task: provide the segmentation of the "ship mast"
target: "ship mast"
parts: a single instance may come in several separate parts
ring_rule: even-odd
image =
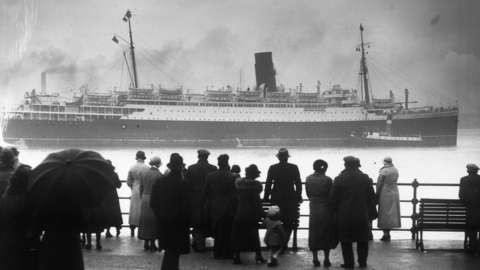
[[[129,41],[131,58],[132,62],[133,76],[133,86],[134,88],[138,88],[138,80],[136,64],[134,48],[132,33],[131,23],[131,19],[132,15],[130,10],[127,10],[127,11],[124,17],[123,16],[123,21],[128,22],[129,30]]]
[[[360,25],[361,42],[360,46],[361,56],[361,62],[360,64],[361,68],[360,75],[363,82],[364,93],[365,97],[365,105],[370,105],[370,96],[368,78],[368,69],[366,63],[366,59],[365,54],[366,56],[364,45],[365,47],[365,44],[363,38],[363,33],[364,29],[361,23]]]

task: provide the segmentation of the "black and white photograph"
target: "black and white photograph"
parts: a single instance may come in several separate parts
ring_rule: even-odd
[[[0,270],[244,269],[478,269],[480,265],[480,37],[480,1],[471,0],[103,0],[0,0]]]

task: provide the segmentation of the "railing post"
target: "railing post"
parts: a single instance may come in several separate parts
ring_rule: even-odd
[[[293,232],[293,237],[292,242],[293,240],[292,246],[292,250],[295,252],[299,251],[298,250],[297,235],[297,231],[299,226],[300,220],[300,207],[302,202],[301,202],[297,204],[297,211],[298,215],[295,222]]]
[[[413,189],[412,206],[412,213],[411,217],[412,221],[412,226],[410,230],[412,235],[410,239],[414,240],[417,232],[417,222],[418,218],[417,209],[418,200],[417,195],[417,190],[420,184],[419,183],[415,178],[411,184],[411,185]]]

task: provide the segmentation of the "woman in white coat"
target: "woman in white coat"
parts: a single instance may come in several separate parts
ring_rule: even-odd
[[[383,229],[383,234],[382,241],[390,241],[390,229],[401,227],[400,212],[400,208],[399,191],[397,185],[399,175],[398,171],[394,166],[390,157],[385,157],[383,161],[384,166],[380,169],[376,187],[376,192],[378,199],[378,228]]]
[[[134,237],[135,233],[135,227],[139,226],[141,209],[140,185],[142,176],[149,170],[149,166],[147,166],[144,162],[146,158],[144,151],[138,151],[136,154],[137,163],[131,167],[128,173],[127,181],[127,185],[131,188],[130,207],[129,216],[129,223],[131,231],[131,236]]]

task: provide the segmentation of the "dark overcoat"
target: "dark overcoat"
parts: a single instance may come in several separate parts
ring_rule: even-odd
[[[54,209],[50,212],[42,214],[37,221],[39,229],[34,231],[40,231],[44,230],[43,238],[40,244],[39,253],[39,270],[62,270],[66,269],[77,270],[84,270],[83,256],[80,244],[80,239],[79,235],[83,212],[78,207],[78,205],[68,202],[67,199],[60,199],[64,203],[54,206],[58,209]]]
[[[2,196],[5,192],[9,184],[9,181],[12,176],[14,172],[14,169],[5,167],[0,164],[0,196]]]
[[[461,178],[460,182],[459,199],[464,203],[467,208],[467,221],[469,226],[480,227],[480,175],[476,174],[472,174]]]
[[[6,194],[0,200],[0,269],[26,269],[28,256],[26,258],[27,242],[27,231],[31,222],[30,216],[31,216],[27,206],[27,199],[25,194],[14,195]]]
[[[222,226],[223,221],[233,220],[233,216],[235,215],[236,205],[237,201],[235,185],[235,176],[228,171],[214,171],[207,175],[204,193],[204,209],[206,209],[207,219],[213,232],[217,230],[219,226]]]
[[[106,227],[110,227],[112,226],[117,227],[122,226],[123,222],[117,189],[122,185],[117,173],[115,173],[114,183],[115,188],[109,191],[106,196],[105,201],[101,204],[104,204],[105,212],[107,216],[106,221]]]
[[[310,201],[309,230],[308,242],[310,251],[311,250],[331,249],[336,247],[337,243],[336,239],[335,218],[331,210],[329,199],[330,199],[330,193],[332,185],[332,179],[324,174],[315,173],[307,177],[305,186],[307,195]]]
[[[258,224],[264,214],[259,193],[260,194],[263,188],[260,182],[253,180],[244,178],[237,181],[236,184],[238,203],[237,209],[235,213],[232,229],[231,246],[233,251],[256,251],[260,249],[260,242],[258,232]]]
[[[286,162],[285,164],[281,162],[270,166],[267,175],[264,198],[266,200],[270,200],[272,204],[278,205],[280,207],[282,216],[281,219],[286,228],[293,228],[293,226],[298,217],[299,213],[298,205],[302,198],[302,186],[299,171],[297,165]]]
[[[337,228],[339,241],[344,242],[352,242],[367,241],[371,239],[371,221],[373,218],[372,208],[375,208],[375,194],[369,176],[356,169],[346,169],[336,177],[332,186],[330,201],[332,208],[337,217]]]
[[[212,172],[217,170],[217,167],[210,164],[206,161],[200,160],[195,164],[189,166],[186,173],[186,179],[188,183],[188,187],[191,205],[190,206],[190,220],[191,224],[194,228],[198,228],[203,225],[203,221],[202,216],[204,212],[202,201],[203,192],[205,187],[205,180],[207,175]]]
[[[188,185],[181,175],[171,172],[157,180],[153,187],[150,200],[150,205],[154,212],[157,218],[159,246],[160,249],[168,250],[180,254],[186,254],[190,252],[189,233],[189,213],[190,199],[188,191]]]

